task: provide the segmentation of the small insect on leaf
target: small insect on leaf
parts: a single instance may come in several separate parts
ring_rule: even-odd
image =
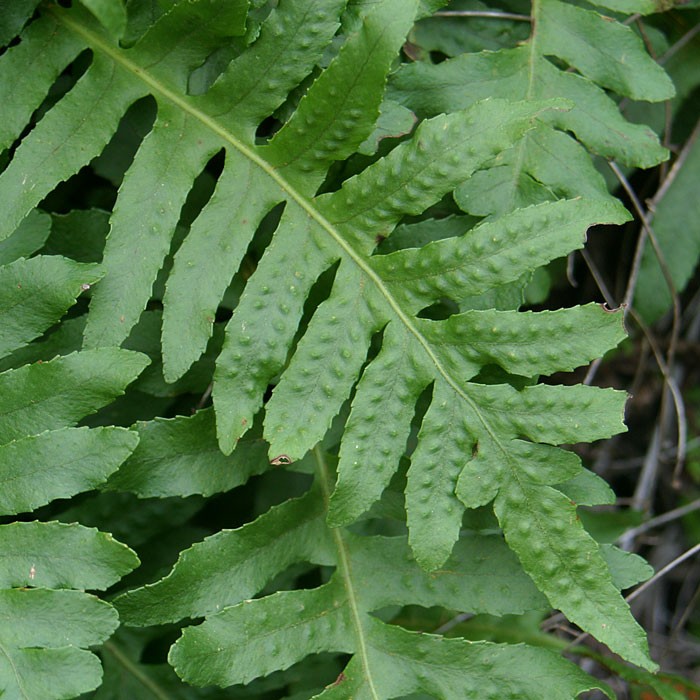
[[[275,466],[284,465],[288,465],[292,463],[291,459],[287,454],[282,454],[271,460],[270,459],[270,464]]]

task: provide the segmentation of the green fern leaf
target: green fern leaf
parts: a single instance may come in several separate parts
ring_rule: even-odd
[[[576,476],[558,485],[557,488],[577,504],[587,506],[599,505],[606,504],[610,505],[615,503],[616,498],[614,492],[606,482],[600,477],[594,473],[587,470],[583,470]]]
[[[227,491],[246,482],[248,478],[269,468],[269,462],[265,459],[267,447],[253,432],[241,440],[232,454],[224,457],[216,445],[214,416],[210,409],[205,409],[190,417],[177,417],[173,419],[158,419],[133,426],[139,436],[138,446],[128,459],[109,480],[105,488],[134,493],[141,497],[189,496],[196,493],[204,495]]]
[[[333,494],[327,469],[318,463],[319,491],[282,505],[240,530],[220,533],[185,552],[169,578],[118,598],[121,612],[132,624],[150,624],[209,614],[203,626],[187,629],[170,654],[177,671],[193,683],[244,683],[323,650],[355,654],[343,678],[324,694],[378,698],[421,692],[448,697],[548,697],[573,697],[593,682],[558,656],[536,649],[450,642],[392,627],[369,615],[385,605],[414,603],[505,615],[543,604],[541,595],[622,657],[651,670],[645,638],[621,597],[597,543],[583,530],[567,492],[594,486],[587,499],[596,503],[610,496],[573,455],[555,445],[600,439],[621,431],[624,394],[610,390],[537,384],[538,375],[574,369],[614,347],[623,336],[621,317],[594,306],[538,314],[518,312],[521,287],[536,268],[581,246],[589,226],[624,223],[629,215],[607,192],[586,151],[638,165],[656,164],[667,155],[648,128],[626,122],[604,88],[642,100],[670,98],[673,86],[628,27],[560,0],[535,0],[531,40],[516,49],[470,54],[434,66],[404,65],[385,84],[413,22],[440,3],[397,0],[346,5],[343,0],[286,0],[247,23],[248,2],[173,2],[133,45],[119,43],[123,14],[99,0],[84,0],[88,8],[47,6],[0,59],[3,75],[28,65],[26,80],[34,86],[11,104],[2,144],[20,142],[0,178],[1,239],[32,228],[35,207],[59,184],[102,152],[135,102],[154,105],[155,120],[121,180],[100,267],[55,256],[19,259],[0,269],[0,305],[13,321],[0,349],[17,359],[57,351],[60,358],[0,374],[17,396],[22,380],[47,380],[42,406],[24,406],[25,424],[7,414],[3,507],[10,514],[91,488],[128,489],[143,497],[214,493],[281,463],[308,470],[304,456],[323,440],[337,415],[347,416]],[[233,309],[213,376],[213,412],[119,428],[75,428],[76,421],[109,402],[144,368],[141,357],[115,347],[149,345],[161,313],[145,309],[152,296],[162,300],[163,379],[180,380],[208,346],[223,297],[260,227],[280,220]],[[408,535],[390,541],[360,536],[345,528],[379,502],[405,454],[420,397],[425,404],[406,476],[405,506]],[[452,194],[460,208],[487,221],[457,216],[458,235],[444,237],[452,223],[430,221],[437,229],[430,244],[384,254],[381,244],[407,216],[418,216]],[[329,582],[314,590],[283,592],[246,602],[287,566],[303,561],[336,568]],[[425,118],[410,137],[374,152],[380,115],[400,105]],[[499,537],[459,538],[465,510],[491,503],[515,560]],[[509,561],[505,584],[517,590],[513,598],[486,589],[472,574],[490,547]],[[84,50],[90,66],[47,112],[33,116],[59,73]],[[86,317],[65,322],[45,347],[20,347],[42,334],[99,275]],[[193,183],[214,156],[224,169],[199,213],[185,215]],[[443,321],[424,318],[423,311],[446,298],[460,311]],[[70,384],[96,367],[105,375],[80,396]],[[528,665],[560,684],[530,683],[519,669]],[[328,297],[318,305],[309,297],[318,280],[330,278]],[[255,132],[271,114],[278,128],[265,143]],[[390,568],[380,591],[372,578],[380,567]],[[34,473],[29,458],[51,464],[51,471]],[[403,680],[385,671],[400,658]],[[545,56],[554,56],[580,73],[562,70]],[[83,322],[85,350],[73,351]],[[167,394],[159,374],[147,385]]]
[[[77,589],[104,590],[135,568],[139,562],[134,552],[108,534],[76,524],[34,522],[17,522],[0,526],[0,540],[4,554],[0,571],[0,587],[39,587],[59,589],[70,588]]]
[[[136,554],[107,534],[76,525],[16,522],[0,526],[0,547],[3,553],[0,575],[0,689],[3,697],[20,699],[41,698],[48,700],[71,697],[99,686],[102,670],[98,658],[86,648],[105,641],[119,624],[114,607],[79,589],[105,589],[139,564]],[[113,348],[78,352],[48,362],[17,366],[0,373],[0,514],[7,515],[28,512],[51,501],[98,487],[132,452],[139,438],[127,429],[74,427],[82,418],[111,402],[149,363],[143,354]],[[98,265],[80,263],[58,256],[21,257],[33,253],[46,239],[49,233],[47,216],[32,211],[2,249],[9,263],[0,267],[0,315],[4,321],[0,337],[0,355],[27,349],[23,346],[59,320],[76,299],[102,276]]]
[[[277,574],[296,561],[303,560],[325,565],[338,564],[333,538],[323,523],[323,504],[316,493],[312,492],[306,496],[272,509],[253,523],[238,530],[221,532],[183,552],[170,575],[156,584],[132,591],[119,598],[117,603],[121,616],[127,623],[142,625],[176,621],[182,618],[213,614],[224,607],[233,605],[253,595]],[[428,605],[437,591],[444,604],[451,607],[501,614],[520,612],[541,606],[543,600],[498,535],[484,535],[460,542],[444,571],[428,574],[416,565],[405,537],[359,537],[345,534],[355,583],[371,600],[368,604],[378,608],[401,602]],[[387,575],[381,579],[375,575],[378,565]]]
[[[609,544],[603,544],[601,547],[601,553],[604,557],[610,570],[612,578],[618,588],[624,590],[649,579],[654,573],[653,568],[640,556],[620,549]]]
[[[118,615],[112,606],[81,590],[63,589],[105,589],[137,566],[139,561],[134,552],[107,534],[75,524],[20,522],[0,526],[0,541],[3,553],[0,577],[0,685],[3,697],[25,700],[29,698],[61,699],[91,690],[99,685],[102,674],[99,659],[86,648],[106,640],[118,626]]]
[[[0,482],[3,490],[0,499],[0,514],[11,514],[30,511],[57,498],[65,498],[96,488],[123,462],[136,446],[137,436],[124,428],[65,428],[30,436],[0,445],[0,454],[4,467]],[[42,472],[37,473],[36,463],[41,465]]]
[[[541,0],[537,20],[540,26],[538,36],[543,53],[560,57],[590,80],[619,94],[650,101],[669,99],[675,92],[672,81],[660,66],[653,61],[643,49],[642,42],[630,28],[616,22],[608,21],[597,13],[556,0]]]
[[[673,0],[595,0],[592,4],[618,12],[628,14],[639,13],[643,15],[666,11],[673,7]]]
[[[108,428],[93,430],[72,427],[83,417],[110,402],[142,371],[148,361],[142,354],[107,348],[96,352],[79,353],[44,364],[26,365],[0,374],[0,450],[3,460],[1,510],[6,514],[28,511],[53,500],[93,488],[104,481],[130,453],[136,445],[137,437],[124,429]],[[21,258],[0,269],[0,313],[5,321],[0,335],[0,354],[5,354],[37,336],[62,316],[78,295],[100,278],[97,265],[77,263],[58,256],[39,256],[28,259]]]
[[[93,14],[111,34],[117,38],[121,38],[126,28],[127,18],[126,9],[123,4],[122,0],[81,0],[82,4],[93,13]]]
[[[26,365],[0,374],[3,401],[0,405],[0,446],[4,467],[0,480],[3,485],[0,507],[3,513],[17,513],[31,510],[56,498],[68,497],[99,485],[126,459],[139,441],[136,435],[122,428],[73,428],[80,419],[111,401],[141,372],[148,361],[143,355],[113,348],[77,353],[44,364]],[[96,375],[100,378],[96,381],[88,381]]]
[[[0,26],[0,45],[5,46],[21,31],[23,26],[31,17],[40,0],[18,0],[4,8],[3,18],[3,22]]]
[[[51,221],[47,214],[34,210],[25,218],[21,224],[11,236],[0,243],[0,266],[4,266],[21,258],[29,257],[43,246],[50,233]]]
[[[37,589],[11,589],[0,591],[0,687],[8,700],[25,700],[29,698],[45,698],[49,700],[71,697],[98,687],[102,674],[99,659],[86,648],[100,643],[110,636],[118,624],[117,612],[108,604],[80,591]]]
[[[495,158],[487,168],[456,189],[455,199],[463,210],[481,216],[506,213],[516,208],[549,200],[580,196],[609,197],[604,182],[584,150],[630,165],[649,168],[668,157],[650,128],[626,121],[603,88],[609,88],[624,96],[652,101],[668,99],[674,95],[673,84],[661,68],[648,56],[640,39],[627,27],[595,12],[556,0],[537,0],[533,5],[534,30],[528,42],[517,48],[490,52],[466,53],[436,65],[419,62],[402,66],[391,78],[388,94],[393,99],[425,116],[462,109],[487,96],[539,99],[556,96],[569,98],[575,105],[569,112],[548,114],[511,149]],[[545,57],[553,55],[579,70],[581,74],[559,69]],[[635,11],[652,11],[652,2],[645,7],[635,2]]]
[[[160,57],[137,51],[140,46],[160,46],[146,35],[134,49],[134,58],[126,55],[121,59],[134,89],[146,94],[153,91],[159,102],[159,112],[154,129],[144,142],[122,186],[120,201],[111,222],[112,229],[106,249],[105,265],[107,270],[131,267],[129,278],[116,279],[103,287],[95,298],[86,330],[86,344],[91,345],[108,345],[122,340],[136,321],[150,295],[151,286],[169,246],[170,237],[189,186],[211,156],[222,147],[232,147],[231,176],[242,176],[236,165],[236,144],[249,142],[257,122],[280,104],[288,91],[309,70],[337,27],[332,15],[317,1],[317,9],[307,3],[284,3],[266,22],[264,31],[252,50],[242,55],[203,98],[189,100],[189,109],[184,111],[181,97],[173,104],[172,82],[184,89],[189,72],[185,66],[162,60],[150,80],[156,82],[155,89],[134,72],[138,60],[147,66]],[[154,33],[170,33],[172,29],[159,29],[165,21],[183,33],[185,25],[180,18],[184,4],[179,4],[150,30]],[[144,220],[136,203],[144,199],[144,186],[150,188],[150,204],[160,212],[157,222]],[[289,63],[278,64],[276,38],[284,35],[295,36],[296,46],[285,46]],[[91,33],[92,44],[115,57],[122,57]],[[267,71],[267,91],[257,91],[257,74]],[[256,224],[254,211],[248,219],[251,236]],[[164,169],[153,173],[152,163],[162,163]],[[223,281],[219,299],[230,279],[230,271]],[[210,321],[205,327],[204,346],[211,331]],[[200,224],[206,226],[209,212],[205,210]],[[139,248],[138,261],[133,260],[134,244]],[[221,116],[213,122],[208,110]],[[177,152],[178,159],[160,157]],[[253,92],[256,98],[238,102]],[[228,257],[231,265],[237,264],[237,257]],[[180,200],[173,198],[178,191]]]
[[[491,698],[512,697],[553,699],[574,697],[587,686],[593,686],[579,674],[578,669],[562,666],[561,658],[546,651],[522,646],[479,643],[400,631],[395,628],[384,628],[380,622],[371,618],[372,643],[381,652],[373,669],[377,674],[377,683],[370,684],[362,677],[359,660],[353,659],[340,679],[318,697],[324,700],[346,698],[384,698],[395,692],[407,695],[418,692],[438,697]],[[601,684],[596,686],[609,697],[614,697],[608,688]],[[485,672],[488,680],[482,680]]]
[[[387,698],[413,692],[433,692],[442,686],[442,697],[483,697],[482,692],[509,692],[520,697],[543,697],[512,666],[533,662],[545,673],[556,673],[559,685],[547,697],[572,697],[591,684],[579,671],[551,653],[528,648],[468,643],[409,633],[366,614],[391,604],[442,604],[450,607],[503,614],[541,606],[540,597],[498,535],[476,535],[461,542],[443,571],[428,574],[417,565],[404,537],[360,537],[324,527],[324,499],[316,488],[301,498],[285,503],[238,530],[222,532],[182,553],[171,574],[159,582],[125,594],[116,601],[121,617],[130,624],[147,625],[207,614],[206,623],[188,629],[171,651],[171,661],[182,678],[197,685],[244,683],[290,665],[308,654],[325,650],[350,652],[356,655],[328,693],[349,697],[362,689],[361,697]],[[281,592],[256,600],[249,599],[277,574],[297,559],[338,566],[330,582],[312,590]],[[499,667],[503,676],[485,682],[482,665],[487,657],[498,666],[500,657],[511,659],[509,667]],[[326,477],[321,461],[318,478],[323,485]],[[408,673],[403,664],[415,667]]]
[[[123,392],[124,387],[136,378],[148,363],[148,359],[142,354],[113,348],[105,348],[74,353],[64,357],[59,357],[49,362],[23,366],[0,374],[0,390],[3,400],[0,410],[0,444],[44,430],[76,425],[80,419],[106,405]]]
[[[268,407],[267,419],[278,435],[265,434],[272,444],[271,451],[298,458],[319,441],[352,385],[365,358],[369,338],[392,318],[406,325],[407,318],[364,259],[375,245],[375,236],[389,234],[403,214],[421,212],[519,134],[543,106],[529,103],[507,105],[499,101],[486,101],[466,112],[423,122],[413,139],[347,182],[338,192],[320,197],[317,227],[312,225],[303,207],[287,206],[280,225],[284,234],[273,242],[247,286],[228,331],[215,376],[214,400],[221,446],[228,453],[262,404],[262,394],[270,379],[283,368],[287,344],[292,340],[306,295],[319,273],[339,259],[343,259],[334,284],[343,296],[333,297],[319,309]],[[330,342],[337,347],[338,359],[331,365],[322,360]],[[297,406],[302,400],[314,413],[303,417]],[[340,324],[344,320],[343,336],[336,338],[334,327]],[[297,420],[286,421],[293,412]],[[322,335],[316,338],[316,327]],[[230,392],[236,386],[237,396]]]
[[[35,338],[57,321],[74,302],[76,298],[103,276],[97,265],[75,263],[70,260],[56,256],[39,256],[26,260],[22,258],[0,268],[0,316],[3,322],[0,332],[0,355],[4,355]]]

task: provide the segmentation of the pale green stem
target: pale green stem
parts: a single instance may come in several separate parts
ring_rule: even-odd
[[[531,33],[528,41],[529,49],[528,80],[528,84],[527,99],[533,99],[533,93],[535,82],[535,68],[539,54],[538,51],[538,23],[541,11],[540,0],[532,0],[531,19]]]
[[[528,83],[526,99],[533,99],[534,86],[535,82],[535,68],[537,60],[537,17],[539,14],[539,0],[533,0],[532,5],[532,11],[531,22],[531,33],[528,42],[529,51],[528,70]],[[525,133],[518,143],[517,148],[518,153],[516,162],[513,171],[513,177],[511,183],[511,192],[515,193],[518,187],[520,175],[524,168],[524,163],[529,133]],[[511,200],[511,205],[513,204],[514,196]]]
[[[132,675],[159,700],[173,700],[173,698],[166,692],[154,681],[139,668],[117,645],[112,642],[108,641],[101,646],[107,651]]]
[[[376,689],[369,664],[369,658],[368,647],[362,622],[362,613],[359,608],[353,584],[351,564],[347,554],[347,547],[342,534],[342,528],[330,528],[332,533],[338,554],[338,568],[343,579],[353,624],[355,628],[357,643],[357,653],[362,665],[364,675],[367,681],[370,696],[375,700],[381,700]],[[331,494],[332,486],[330,482],[327,466],[321,448],[315,447],[314,452],[317,464],[317,472],[323,495],[324,501],[327,505]]]

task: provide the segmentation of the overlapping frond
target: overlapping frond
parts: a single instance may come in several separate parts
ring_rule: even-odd
[[[464,211],[481,216],[501,214],[531,204],[576,196],[609,197],[604,181],[586,151],[630,166],[651,167],[669,156],[649,127],[630,122],[621,114],[610,92],[637,100],[660,101],[674,96],[674,86],[666,74],[648,55],[641,41],[631,28],[593,11],[559,0],[535,0],[532,12],[532,31],[529,40],[516,48],[462,54],[436,65],[419,62],[402,66],[391,78],[388,93],[392,99],[426,116],[462,109],[487,96],[520,99],[568,98],[572,104],[571,110],[547,114],[510,149],[498,155],[486,168],[456,189],[455,200]],[[651,3],[634,3],[634,12],[651,12],[663,9]],[[625,3],[596,3],[623,12]],[[568,71],[548,58],[555,57],[569,66]]]
[[[0,524],[0,687],[3,697],[15,699],[71,697],[99,686],[101,675],[100,661],[87,648],[105,641],[118,626],[118,616],[112,606],[83,591],[107,588],[139,564],[135,553],[106,534],[78,525],[34,521]],[[112,347],[73,353],[46,363],[25,364],[0,373],[0,516],[29,512],[50,502],[99,487],[132,452],[138,440],[130,430],[114,427],[74,427],[82,418],[112,401],[142,370],[149,360],[140,354]],[[0,266],[0,355],[4,356],[41,334],[59,319],[81,294],[102,276],[97,265],[79,263],[57,256],[18,257],[40,247],[48,232],[41,216],[32,216],[21,228],[21,242],[4,247],[6,265]]]
[[[223,531],[182,553],[171,574],[157,583],[122,595],[116,603],[123,619],[133,625],[148,625],[207,615],[206,623],[188,629],[171,651],[170,661],[185,680],[196,685],[245,683],[323,651],[346,652],[354,655],[347,668],[321,696],[388,698],[398,693],[426,692],[439,697],[482,697],[489,694],[535,698],[571,697],[591,686],[591,680],[551,652],[513,645],[470,643],[407,631],[381,621],[368,613],[395,604],[441,605],[462,610],[495,614],[519,613],[541,606],[543,600],[499,535],[473,533],[462,541],[442,570],[429,574],[417,565],[405,537],[360,536],[328,530],[324,518],[329,485],[326,467],[319,455],[317,467],[319,487],[272,510],[239,530]],[[314,589],[278,592],[256,600],[249,599],[296,560],[337,567],[327,583]],[[545,674],[553,673],[554,685],[544,692],[522,668],[533,663]],[[495,672],[485,672],[484,663]]]

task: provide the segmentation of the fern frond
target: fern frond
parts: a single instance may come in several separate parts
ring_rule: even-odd
[[[111,605],[85,593],[84,589],[105,589],[139,564],[135,553],[106,534],[77,525],[35,522],[18,522],[0,525],[0,691],[4,697],[22,700],[32,697],[52,699],[71,697],[99,686],[101,675],[99,659],[87,648],[105,641],[118,626],[118,617]],[[75,353],[44,363],[17,366],[0,374],[0,516],[24,513],[51,502],[98,487],[132,452],[139,438],[129,430],[113,427],[74,427],[82,418],[112,401],[149,363],[142,354],[112,347]],[[62,317],[78,296],[101,277],[100,267],[55,256],[39,256],[27,259],[21,256],[0,267],[0,356],[5,356],[39,335]],[[2,251],[7,259],[34,252],[48,235],[44,215],[30,215]]]
[[[311,653],[341,650],[355,655],[336,682],[322,696],[389,698],[401,693],[425,692],[442,697],[481,697],[487,692],[509,697],[550,698],[573,697],[592,684],[579,670],[550,652],[525,647],[447,640],[432,635],[411,633],[367,614],[391,604],[444,605],[451,608],[502,614],[540,607],[541,598],[499,536],[473,533],[459,544],[443,570],[429,574],[418,566],[404,537],[362,537],[338,530],[330,531],[324,524],[325,504],[329,494],[328,472],[318,452],[317,474],[318,486],[299,499],[288,501],[238,530],[222,532],[183,552],[170,575],[157,583],[125,594],[116,601],[121,617],[131,624],[144,625],[206,615],[205,624],[187,629],[169,656],[178,673],[190,683],[228,685],[245,682],[287,667]],[[328,583],[311,590],[280,592],[255,600],[248,599],[290,564],[300,560],[338,567]],[[522,664],[532,664],[557,680],[546,689],[531,684],[532,676],[520,670]]]
[[[117,38],[121,38],[125,31],[127,22],[127,13],[122,0],[80,0],[85,7],[90,10],[93,14],[109,32]]]
[[[104,488],[134,493],[141,497],[189,496],[195,493],[205,495],[227,491],[246,482],[252,476],[266,471],[271,466],[266,458],[267,446],[253,431],[239,442],[236,450],[228,457],[221,453],[216,442],[214,415],[212,409],[204,409],[189,417],[178,417],[171,419],[158,419],[133,426],[139,437],[138,446],[116,473],[111,476]]]
[[[0,525],[0,539],[3,555],[0,571],[0,684],[7,698],[24,699],[30,697],[57,698],[71,697],[97,687],[102,676],[99,660],[86,648],[106,640],[118,626],[117,612],[111,606],[81,589],[105,589],[138,565],[138,559],[132,551],[106,534],[74,524],[30,522]]]
[[[641,41],[630,28],[589,10],[558,0],[535,0],[532,11],[533,29],[529,40],[517,48],[491,52],[466,53],[433,66],[422,62],[404,65],[391,78],[387,95],[424,116],[462,109],[487,96],[521,99],[569,98],[574,106],[569,112],[553,113],[544,118],[511,149],[495,158],[487,168],[456,189],[455,198],[462,210],[481,216],[505,213],[519,207],[550,200],[579,196],[608,198],[607,188],[585,151],[632,166],[651,167],[669,156],[649,127],[626,121],[605,89],[633,99],[660,101],[674,96],[674,86],[666,74],[647,54]],[[654,12],[654,4],[634,3],[635,12]],[[555,56],[571,67],[567,72],[554,65],[546,56]],[[625,3],[598,3],[620,10]]]
[[[586,675],[548,651],[418,636],[370,616],[384,605],[420,603],[502,614],[542,603],[530,579],[552,605],[628,660],[653,670],[644,635],[628,610],[598,544],[583,530],[567,491],[592,489],[585,502],[607,502],[609,494],[562,445],[608,437],[622,430],[623,393],[591,387],[537,384],[538,375],[571,370],[606,352],[623,338],[622,317],[595,306],[541,313],[519,313],[520,288],[536,268],[581,246],[591,225],[624,223],[630,216],[608,192],[585,150],[638,166],[657,163],[667,155],[648,128],[626,122],[604,88],[639,99],[660,100],[672,95],[672,84],[628,28],[589,10],[555,0],[534,0],[531,40],[517,49],[463,56],[436,66],[402,66],[384,87],[409,30],[436,2],[385,0],[346,7],[344,0],[281,0],[260,24],[244,22],[249,2],[174,2],[131,48],[118,42],[124,23],[98,0],[85,1],[88,10],[48,5],[0,59],[0,70],[10,74],[32,57],[26,79],[36,87],[11,104],[3,145],[20,141],[0,179],[0,237],[9,239],[47,194],[104,150],[126,112],[140,99],[154,105],[155,120],[121,180],[100,269],[61,258],[18,260],[4,268],[8,298],[19,277],[44,264],[62,268],[67,279],[47,314],[45,296],[26,298],[45,314],[21,315],[5,342],[7,353],[36,337],[61,316],[81,288],[97,280],[87,317],[62,324],[70,346],[83,323],[85,348],[41,365],[8,369],[8,386],[35,376],[58,394],[60,411],[25,408],[31,434],[7,417],[8,443],[0,447],[19,466],[25,453],[47,454],[63,472],[61,487],[30,473],[21,491],[5,490],[3,506],[10,513],[103,484],[145,496],[204,494],[233,487],[276,464],[303,460],[349,403],[334,489],[318,448],[317,488],[302,500],[288,502],[234,533],[221,533],[185,553],[170,578],[120,598],[120,611],[135,625],[209,615],[203,626],[187,629],[170,656],[180,674],[193,683],[244,683],[320,651],[353,653],[347,672],[325,695],[379,698],[421,692],[444,697],[572,697],[593,685]],[[157,330],[160,313],[145,307],[164,278],[162,329],[163,376],[169,382],[181,379],[209,345],[223,298],[261,224],[280,219],[252,274],[241,275],[242,294],[228,323],[214,374],[213,412],[121,428],[75,428],[76,421],[114,398],[145,366],[144,358],[123,350]],[[391,541],[361,537],[346,529],[379,501],[405,454],[420,396],[425,403],[404,487],[408,535]],[[458,216],[459,235],[441,236],[455,222],[435,222],[434,243],[384,254],[374,249],[403,222],[452,195],[464,210],[487,221]],[[301,561],[336,567],[329,583],[310,591],[285,592],[244,603],[286,566]],[[517,590],[512,606],[469,577],[487,549],[502,552]],[[374,152],[379,116],[400,104],[426,118],[400,142]],[[477,534],[460,541],[464,510],[491,503],[514,560],[498,539]],[[196,179],[215,155],[223,165],[214,189],[189,227],[183,209]],[[87,69],[44,115],[39,108],[57,75],[84,51]],[[77,399],[69,381],[81,363],[105,369],[105,380]],[[447,298],[460,310],[445,320],[425,319],[425,309]],[[330,279],[328,297],[318,304],[309,298],[319,279]],[[256,135],[262,122],[273,115],[277,123],[268,141]],[[327,66],[322,56],[335,37],[341,48]],[[391,560],[381,591],[370,578]],[[580,73],[562,70],[545,56],[555,56]],[[347,161],[348,171],[337,177],[338,161]],[[191,76],[202,69],[195,96]],[[520,671],[532,666],[549,679]],[[457,591],[451,566],[463,577]],[[195,455],[195,470],[182,455]]]

